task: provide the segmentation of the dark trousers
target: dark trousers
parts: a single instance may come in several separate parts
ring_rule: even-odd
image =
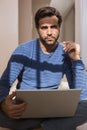
[[[72,117],[55,118],[37,119],[19,119],[15,120],[7,117],[1,110],[0,113],[0,125],[1,127],[5,127],[15,130],[32,130],[33,128],[37,128],[41,126],[43,129],[44,130],[76,130],[76,128],[77,126],[82,124],[86,122],[87,122],[87,101],[81,101],[78,105],[77,111],[76,112],[74,116]]]

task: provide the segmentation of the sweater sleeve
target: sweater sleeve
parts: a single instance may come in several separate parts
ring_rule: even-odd
[[[86,100],[87,98],[87,76],[84,64],[82,64],[84,63],[80,60],[76,61],[72,61],[72,65],[73,73],[74,83],[73,81],[74,86],[76,89],[81,88],[82,90],[80,98],[82,100]]]
[[[26,56],[24,55],[25,53],[22,46],[16,48],[8,62],[7,66],[0,79],[0,102],[2,102],[9,93],[10,89],[10,88],[14,82],[18,77],[22,70],[24,65],[26,62]]]
[[[72,61],[72,65],[73,75],[75,88],[82,88],[80,87],[84,86],[85,80],[83,80],[87,77],[86,74],[85,68],[83,62],[80,60],[76,61]]]
[[[67,67],[68,66],[66,70],[68,70],[66,72],[66,76],[69,83],[70,88],[74,88],[78,89],[81,88],[82,90],[81,94],[80,99],[83,100],[87,99],[87,76],[84,64],[83,64],[82,60],[72,61],[74,60],[69,60],[68,63]]]

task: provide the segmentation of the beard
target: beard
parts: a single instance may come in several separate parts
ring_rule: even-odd
[[[39,35],[41,43],[47,48],[52,48],[52,47],[57,45],[57,40],[58,42],[59,35],[55,38],[56,37],[52,37],[53,40],[47,40],[47,38],[44,38],[40,36]]]

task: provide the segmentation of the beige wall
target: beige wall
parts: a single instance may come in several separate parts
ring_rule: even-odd
[[[32,21],[32,5],[31,0],[19,0],[19,43],[22,43],[32,39],[32,24],[33,26]]]
[[[75,12],[74,5],[69,11],[66,16],[63,23],[64,23],[63,26],[64,24],[63,31],[64,35],[63,40],[68,41],[75,41]]]
[[[3,71],[6,66],[8,60],[11,54],[14,49],[18,44],[18,0],[0,0],[0,75],[1,75]]]

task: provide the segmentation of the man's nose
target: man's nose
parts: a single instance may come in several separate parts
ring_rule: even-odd
[[[47,30],[47,34],[50,35],[52,34],[52,32],[51,28],[48,28]]]

